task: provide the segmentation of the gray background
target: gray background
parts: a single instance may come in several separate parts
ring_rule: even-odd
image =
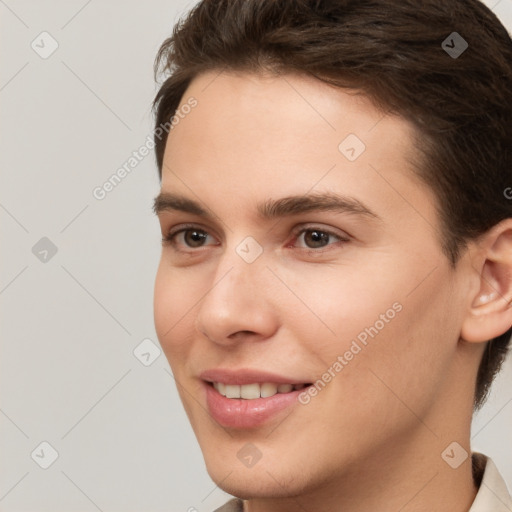
[[[0,213],[2,245],[0,284],[1,320],[0,511],[188,511],[211,511],[228,497],[209,479],[198,447],[180,403],[166,358],[158,352],[152,312],[153,286],[160,250],[160,233],[150,205],[160,186],[152,153],[101,201],[93,198],[92,189],[101,185],[144,143],[152,128],[150,106],[156,90],[152,75],[152,63],[159,45],[170,33],[175,20],[195,2],[160,0],[137,2],[87,0],[0,0],[1,50],[0,98],[2,111],[0,165]],[[491,455],[512,487],[512,362],[509,358],[486,406],[473,421],[473,449]],[[512,27],[512,0],[487,1],[510,31]],[[33,40],[39,52],[49,52],[52,43],[45,31],[59,44],[56,52],[44,59],[31,46]],[[50,443],[59,456],[46,470],[39,466],[51,463],[51,450],[40,442]],[[134,350],[146,338],[141,352],[151,354],[135,358]],[[58,250],[53,256],[49,242],[41,239],[46,236]]]

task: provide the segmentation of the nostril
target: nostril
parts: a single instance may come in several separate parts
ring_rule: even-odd
[[[199,332],[210,341],[214,342],[214,341],[204,330],[200,329],[198,329]]]
[[[244,337],[256,335],[257,333],[253,332],[255,331],[244,330],[242,331],[238,331],[228,336],[229,339],[235,339],[235,340],[240,337]]]

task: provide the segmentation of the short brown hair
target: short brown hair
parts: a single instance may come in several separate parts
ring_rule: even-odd
[[[175,113],[188,86],[195,77],[204,72],[225,70],[244,71],[301,72],[335,86],[360,90],[384,111],[397,114],[412,122],[422,137],[415,142],[422,164],[414,171],[436,194],[442,229],[440,244],[454,267],[468,241],[477,237],[505,218],[512,217],[512,199],[506,192],[512,185],[512,41],[505,28],[488,8],[477,0],[272,0],[203,0],[175,25],[172,36],[162,44],[155,62],[155,74],[162,72],[168,74],[154,100],[156,128],[168,122]],[[475,409],[482,405],[506,355],[512,328],[488,343],[478,371],[475,396]],[[161,177],[166,138],[154,137],[158,169]],[[468,46],[459,56],[448,51],[457,45],[463,50],[466,42]]]

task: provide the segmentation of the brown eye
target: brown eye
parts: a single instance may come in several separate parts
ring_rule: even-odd
[[[332,235],[324,231],[316,230],[308,230],[304,231],[304,242],[307,247],[312,248],[320,248],[324,247],[329,244],[330,239]]]
[[[328,249],[338,247],[350,241],[350,236],[320,227],[312,226],[310,227],[303,227],[295,232],[294,247],[304,250],[315,251],[321,254],[323,249],[330,250]]]
[[[220,245],[218,241],[211,233],[199,227],[191,226],[182,226],[181,229],[177,225],[175,228],[170,230],[162,239],[163,246],[167,246],[172,248],[178,252],[193,252],[192,249],[199,249],[203,247]]]
[[[195,248],[196,247],[200,247],[204,245],[207,239],[208,235],[206,232],[200,230],[194,229],[187,229],[182,232],[184,242],[187,246]]]

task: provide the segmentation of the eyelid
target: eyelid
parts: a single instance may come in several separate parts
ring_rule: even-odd
[[[348,241],[352,238],[348,233],[329,226],[324,226],[320,224],[316,223],[311,223],[309,224],[301,224],[296,226],[292,229],[292,233],[295,237],[306,231],[316,231],[323,232],[336,237],[341,240]]]
[[[294,251],[299,255],[310,257],[318,257],[320,258],[326,256],[332,251],[338,251],[353,239],[353,238],[344,231],[337,230],[336,228],[322,226],[318,224],[312,224],[306,225],[302,224],[292,229],[293,237],[292,241],[288,242],[285,247],[288,250]],[[327,245],[315,248],[305,245],[301,246],[297,245],[299,236],[300,237],[304,232],[316,231],[328,234],[328,235],[337,239],[327,244]]]
[[[350,242],[351,236],[344,231],[338,230],[329,226],[323,226],[318,223],[303,223],[293,227],[291,231],[294,244],[297,238],[303,233],[309,231],[317,231],[325,233],[338,239],[337,242]],[[194,229],[205,232],[208,236],[212,237],[218,241],[218,237],[214,234],[212,234],[210,229],[196,223],[184,223],[171,227],[162,238],[162,244],[170,245],[177,247],[176,236],[185,231]],[[311,252],[320,253],[329,249],[332,244],[317,249],[305,247],[298,247],[287,242],[284,246]],[[203,248],[218,244],[211,244],[200,246],[195,248],[186,246],[189,252],[195,252]]]
[[[162,243],[165,245],[170,245],[174,246],[178,245],[176,241],[176,236],[185,231],[196,229],[197,231],[201,231],[205,232],[208,236],[212,237],[217,240],[219,240],[217,236],[211,233],[209,229],[200,225],[196,223],[184,223],[172,227],[172,228],[166,231],[162,238]],[[188,249],[192,251],[196,251],[206,246],[201,246],[196,248],[189,247]]]

